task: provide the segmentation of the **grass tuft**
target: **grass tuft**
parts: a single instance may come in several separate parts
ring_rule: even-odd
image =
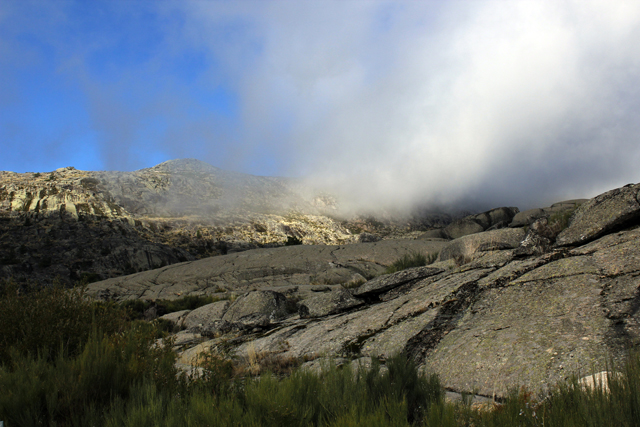
[[[433,263],[437,259],[438,253],[434,253],[425,255],[421,253],[412,251],[404,255],[400,258],[395,261],[386,269],[385,274],[388,274],[403,270],[410,268],[425,266]]]

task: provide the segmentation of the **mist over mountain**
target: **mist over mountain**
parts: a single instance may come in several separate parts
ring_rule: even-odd
[[[160,267],[168,264],[262,247],[273,247],[291,244],[344,244],[392,238],[414,238],[424,231],[450,223],[459,212],[431,209],[407,211],[375,211],[357,212],[342,209],[340,200],[329,193],[307,185],[300,179],[256,176],[223,170],[196,159],[180,159],[165,162],[153,167],[130,172],[103,171],[95,172],[66,167],[51,172],[29,173],[0,172],[0,227],[2,231],[0,255],[1,275],[19,280],[36,280],[48,284],[56,277],[65,283],[106,278]]]

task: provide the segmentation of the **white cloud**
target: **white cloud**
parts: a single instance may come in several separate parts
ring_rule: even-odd
[[[166,120],[166,130],[158,145],[167,154],[194,157],[229,168],[264,157],[278,157],[283,174],[311,175],[318,184],[340,191],[358,206],[402,205],[458,202],[527,207],[570,197],[589,196],[639,179],[637,166],[640,159],[640,29],[640,3],[633,1],[394,1],[248,1],[172,2],[157,3],[166,25],[148,61],[116,69],[123,77],[105,84],[82,63],[98,42],[111,40],[107,32],[73,45],[69,40],[57,41],[60,71],[82,81],[94,126],[104,138],[108,167],[117,161],[126,167],[140,162],[125,158],[144,129],[144,122],[158,117]],[[191,94],[200,87],[211,90],[219,85],[239,95],[240,127],[211,111],[193,117],[188,111],[203,108]],[[206,51],[212,68],[192,83],[163,72],[186,51]],[[64,26],[64,14],[57,13],[56,23],[39,32],[45,35]],[[117,34],[118,39],[131,40],[131,34]],[[146,40],[142,29],[133,39]],[[201,144],[210,139],[209,149]]]
[[[639,5],[620,2],[616,9],[602,2],[497,2],[405,2],[390,12],[385,28],[380,28],[380,14],[390,2],[269,2],[256,12],[245,12],[242,16],[255,29],[248,40],[234,40],[233,49],[250,49],[241,42],[260,46],[251,57],[251,67],[236,69],[244,106],[247,141],[280,131],[283,137],[272,149],[295,154],[294,171],[313,174],[319,182],[347,192],[348,199],[375,206],[385,202],[395,205],[429,202],[479,201],[521,205],[550,202],[563,197],[584,196],[637,179],[635,162],[638,158],[638,76]],[[220,49],[217,39],[209,42]]]

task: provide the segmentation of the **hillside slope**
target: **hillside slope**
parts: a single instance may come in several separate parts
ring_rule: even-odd
[[[608,357],[618,361],[640,342],[640,185],[630,185],[605,193],[590,200],[577,200],[516,214],[507,227],[474,232],[492,211],[462,219],[437,233],[467,233],[451,241],[424,239],[329,247],[312,255],[313,247],[295,247],[253,251],[169,267],[92,284],[87,291],[100,299],[167,298],[196,294],[230,295],[231,299],[169,317],[188,329],[176,334],[176,348],[181,354],[181,364],[194,365],[200,352],[220,346],[240,357],[275,357],[307,359],[327,357],[339,363],[349,359],[385,358],[402,351],[415,359],[426,371],[435,371],[449,390],[503,396],[511,389],[524,386],[532,390],[546,389],[574,374],[605,369]],[[384,275],[384,266],[408,251],[439,251],[439,259],[433,264]],[[292,314],[290,301],[297,304],[297,312]]]

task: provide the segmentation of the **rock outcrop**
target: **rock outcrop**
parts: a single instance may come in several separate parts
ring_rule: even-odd
[[[485,231],[507,227],[512,221],[515,215],[519,212],[518,208],[512,207],[501,207],[482,213],[465,217],[455,221],[445,227],[442,231],[442,237],[452,239],[456,239],[468,235]]]
[[[431,265],[382,276],[384,265],[392,262],[390,241],[326,248],[311,257],[310,247],[295,247],[252,251],[167,267],[158,270],[92,284],[89,290],[94,296],[153,299],[181,293],[207,293],[216,286],[227,286],[233,282],[238,289],[289,291],[299,299],[298,313],[289,310],[287,315],[271,316],[257,328],[232,329],[232,341],[219,336],[211,340],[201,333],[198,346],[185,351],[183,360],[192,360],[199,351],[229,342],[237,355],[246,357],[249,351],[305,359],[321,356],[338,360],[389,356],[402,351],[414,358],[424,370],[438,373],[446,388],[460,392],[475,392],[487,396],[504,396],[509,390],[523,385],[533,390],[543,390],[571,375],[604,368],[608,359],[621,360],[640,340],[640,212],[637,208],[638,186],[629,186],[606,193],[582,204],[571,214],[576,205],[565,204],[559,217],[567,219],[568,227],[561,231],[552,213],[536,219],[525,228],[503,228],[471,234],[452,240],[407,240],[392,248],[397,257],[404,251],[427,251],[418,244],[440,245],[440,260]],[[549,241],[535,251],[523,250],[533,235]],[[322,286],[326,293],[304,292],[305,288],[316,286],[313,277],[323,277]],[[346,283],[358,276],[368,280],[358,287]],[[467,245],[475,247],[457,258]],[[370,252],[356,255],[356,247]]]

